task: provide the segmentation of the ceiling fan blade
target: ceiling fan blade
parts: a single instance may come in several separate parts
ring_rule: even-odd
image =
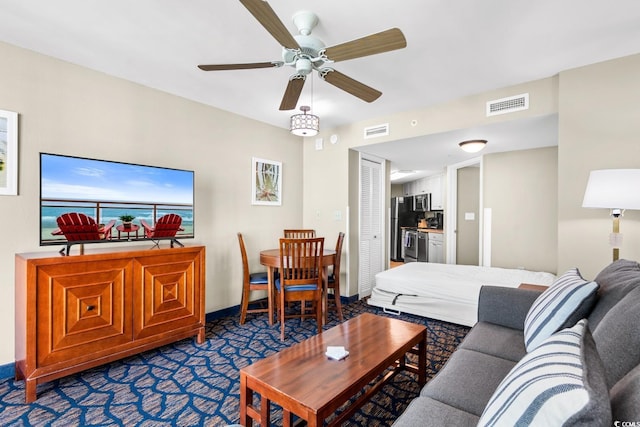
[[[239,0],[243,5],[282,46],[289,49],[300,49],[300,46],[267,2],[263,0]]]
[[[324,49],[327,58],[333,61],[342,61],[381,53],[399,49],[406,47],[406,40],[401,30],[397,28],[393,28],[388,30],[374,34],[358,39]]]
[[[290,79],[286,89],[279,109],[282,110],[292,110],[296,108],[297,103],[302,91],[305,81],[305,76],[295,75]]]
[[[198,65],[198,68],[204,71],[211,71],[232,70],[251,69],[266,68],[281,67],[284,63],[281,61],[273,61],[271,62],[250,63],[236,64],[224,64],[202,65]]]
[[[321,75],[322,78],[329,83],[369,103],[374,101],[379,98],[383,93],[355,80],[339,72],[332,69],[323,69]]]

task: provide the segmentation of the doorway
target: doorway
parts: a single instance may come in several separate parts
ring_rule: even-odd
[[[456,226],[456,256],[457,264],[466,265],[480,265],[479,249],[479,239],[480,235],[479,228],[479,220],[480,170],[479,165],[473,165],[460,168],[457,171],[457,196],[456,203],[457,207]]]
[[[446,248],[446,263],[455,264],[484,265],[483,258],[483,240],[488,237],[483,234],[484,215],[482,201],[482,160],[480,157],[448,166],[447,171],[448,188],[447,192],[448,206],[445,212]]]

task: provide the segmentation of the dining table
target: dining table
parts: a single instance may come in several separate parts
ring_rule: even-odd
[[[275,296],[276,286],[275,288],[274,277],[275,271],[281,267],[280,262],[280,251],[277,247],[276,249],[268,249],[260,251],[260,263],[268,268],[268,299],[269,325],[273,325]],[[327,300],[328,284],[328,266],[335,264],[336,252],[334,249],[323,249],[322,259],[323,273],[322,311],[323,324],[326,324],[328,319],[327,310],[328,304]]]

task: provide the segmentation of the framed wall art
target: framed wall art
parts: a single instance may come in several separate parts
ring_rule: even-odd
[[[252,205],[275,205],[280,206],[282,203],[282,164],[283,163],[254,157],[252,160]]]
[[[0,195],[17,195],[18,167],[18,128],[17,124],[18,118],[18,114],[14,112],[4,110],[0,110]]]

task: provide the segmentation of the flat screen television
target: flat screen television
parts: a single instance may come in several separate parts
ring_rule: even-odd
[[[40,153],[40,245],[66,245],[67,254],[71,244],[152,240],[157,244],[162,240],[171,240],[171,246],[180,239],[194,238],[194,175],[193,171],[47,153]],[[82,216],[77,214],[83,214],[98,225],[98,234],[92,231],[83,235],[63,234],[57,218],[74,218]],[[181,219],[180,228],[174,236],[156,232],[156,236],[147,234],[143,223],[154,229],[158,219],[170,214],[178,215]],[[129,226],[126,216],[134,217]]]

